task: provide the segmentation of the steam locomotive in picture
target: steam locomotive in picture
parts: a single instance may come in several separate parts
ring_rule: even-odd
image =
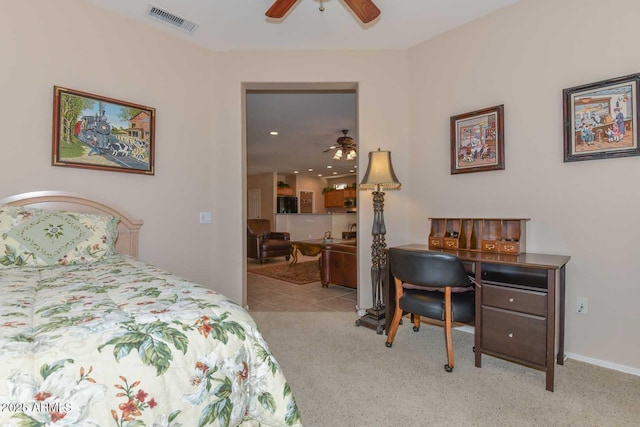
[[[105,110],[101,101],[98,108],[99,112],[94,115],[85,115],[81,116],[76,124],[75,130],[75,134],[77,138],[90,148],[89,155],[100,155],[122,166],[130,168],[143,169],[148,168],[149,158],[149,145],[147,141],[134,137],[130,136],[123,132],[119,134],[113,132],[113,128],[105,114]]]

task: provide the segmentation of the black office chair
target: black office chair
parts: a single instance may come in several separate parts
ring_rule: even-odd
[[[474,319],[475,311],[475,294],[472,280],[468,276],[460,259],[454,255],[433,251],[415,251],[397,248],[389,248],[389,265],[395,282],[396,296],[395,294],[396,310],[388,334],[386,346],[391,347],[395,338],[396,332],[402,317],[405,312],[411,313],[414,323],[413,330],[417,332],[420,326],[420,316],[444,321],[445,338],[447,350],[447,364],[443,366],[448,373],[454,369],[454,359],[452,339],[452,322],[467,322]]]

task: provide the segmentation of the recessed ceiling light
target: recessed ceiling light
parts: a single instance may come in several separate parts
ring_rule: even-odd
[[[319,177],[323,176],[321,175],[323,174],[318,174]]]
[[[338,173],[334,171],[333,174],[335,175],[339,174]]]
[[[277,131],[271,131],[270,134],[271,135],[275,136],[279,134]]]
[[[300,171],[296,170],[292,172],[295,174],[298,174],[299,172]]]
[[[309,168],[308,171],[311,172],[313,171],[313,168]]]
[[[350,173],[354,173],[356,171],[352,170],[349,170]]]
[[[330,165],[328,165],[327,168],[330,169],[333,167]]]

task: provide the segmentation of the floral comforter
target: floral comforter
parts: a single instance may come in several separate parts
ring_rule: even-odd
[[[90,265],[36,268],[29,267],[0,269],[0,426],[172,426],[239,425],[262,426],[301,426],[299,412],[287,382],[250,315],[243,309],[222,295],[130,257],[116,256]]]

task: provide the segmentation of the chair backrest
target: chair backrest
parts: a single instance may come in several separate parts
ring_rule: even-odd
[[[266,219],[247,219],[247,231],[249,236],[263,236],[268,235],[271,231],[270,220]]]
[[[389,261],[392,275],[403,282],[407,282],[413,285],[429,287],[470,287],[472,283],[467,274],[461,261],[457,256],[440,252],[432,251],[419,251],[397,248],[389,248]]]

